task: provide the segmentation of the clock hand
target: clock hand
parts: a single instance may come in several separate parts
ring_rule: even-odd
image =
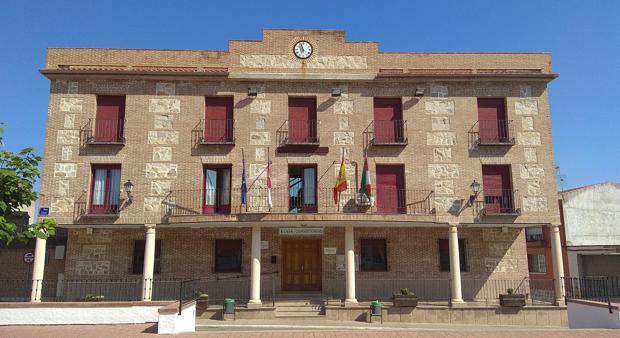
[[[300,51],[300,53],[303,54],[304,52],[304,48],[303,44],[301,44],[299,45]]]

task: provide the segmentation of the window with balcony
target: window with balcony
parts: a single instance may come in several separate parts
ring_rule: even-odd
[[[449,239],[439,239],[438,241],[439,255],[440,271],[445,272],[450,272],[450,262],[449,243]],[[459,251],[460,271],[464,272],[467,271],[466,251],[465,242],[463,239],[459,239],[458,242],[459,247]]]
[[[134,243],[133,259],[132,264],[132,274],[142,274],[143,272],[144,259],[145,247],[145,240],[135,240]],[[160,269],[161,245],[161,240],[156,240],[155,245],[154,273],[160,273]]]
[[[205,102],[205,110],[204,129],[203,142],[206,143],[222,144],[234,142],[233,133],[233,106],[234,102],[233,97],[206,97]]]
[[[401,98],[374,98],[374,107],[373,105],[374,116],[372,129],[374,134],[373,139],[373,144],[378,145],[405,144],[407,139],[406,134],[405,122],[403,119],[402,106],[402,102]]]
[[[121,169],[120,165],[93,165],[92,170],[92,180],[91,193],[90,214],[118,214],[120,205],[120,196],[121,182],[120,184]]]
[[[376,167],[376,207],[378,213],[393,214],[405,213],[407,209],[406,204],[404,165],[378,165]]]
[[[543,241],[544,239],[544,234],[543,227],[529,227],[525,229],[526,233],[526,241],[528,242],[532,242]]]
[[[506,119],[505,99],[501,98],[477,98],[478,112],[478,120],[477,124],[478,130],[478,144],[482,145],[513,144],[513,139],[510,130],[511,123]]]
[[[310,213],[317,212],[317,191],[316,186],[317,184],[316,165],[291,165],[289,168],[289,212],[294,213]]]
[[[541,254],[533,255],[529,254],[527,255],[528,261],[528,268],[529,272],[534,273],[545,273],[547,272],[546,265],[546,259],[545,255]]]
[[[242,240],[238,239],[227,240],[221,239],[217,239],[215,242],[215,261],[214,272],[242,272]]]
[[[386,239],[361,239],[360,243],[361,263],[360,267],[361,271],[387,271],[387,260]]]
[[[287,144],[318,144],[317,116],[316,99],[315,97],[297,97],[299,98],[290,97],[288,100],[288,117],[287,126],[288,129]]]
[[[231,166],[218,166],[216,167],[204,167],[204,174],[203,205],[203,214],[229,214],[231,210],[230,202],[231,198]]]
[[[483,165],[482,168],[483,181],[484,209],[485,214],[489,215],[496,214],[513,214],[517,212],[515,205],[515,193],[512,188],[510,170],[510,166],[506,165]]]
[[[88,139],[92,143],[120,143],[124,142],[125,101],[125,96],[113,96],[97,95],[97,104],[96,117],[94,123],[94,136]]]

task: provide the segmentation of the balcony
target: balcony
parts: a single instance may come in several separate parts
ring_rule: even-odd
[[[200,121],[192,131],[194,137],[198,144],[203,145],[231,145],[235,143],[234,134],[234,119],[220,119],[216,120],[208,119],[201,119]]]
[[[376,146],[398,146],[407,145],[408,141],[407,134],[407,120],[373,120],[370,125],[366,129],[365,134],[369,135],[371,143]]]
[[[271,206],[269,205],[268,190],[262,187],[252,187],[247,192],[246,205],[240,205],[241,189],[231,189],[230,202],[230,214],[270,213],[279,214],[332,214],[427,215],[435,214],[432,207],[433,191],[409,189],[394,189],[383,191],[377,191],[373,201],[369,201],[355,189],[349,189],[338,194],[337,198],[338,204],[334,200],[333,188],[320,188],[310,191],[297,190],[276,187],[271,189]],[[208,197],[217,210],[218,206],[217,199],[224,201],[222,210],[226,210],[226,204],[228,200],[228,192],[221,193],[205,194],[204,190],[177,190],[171,191],[162,202],[162,217],[166,219],[178,216],[193,216],[225,214],[229,212],[205,212],[205,196],[215,196],[214,198]]]
[[[81,128],[80,133],[81,142],[85,145],[122,145],[125,143],[124,132],[125,119],[99,119],[91,118],[86,125]]]
[[[517,216],[521,214],[518,190],[506,189],[485,189],[481,200],[475,201],[474,207],[474,211],[477,215],[484,216],[499,216],[503,215],[508,216]]]
[[[318,120],[286,120],[277,131],[278,142],[282,146],[300,145],[301,146],[318,146],[320,142],[318,135]]]
[[[121,205],[90,205],[85,201],[79,199],[78,201],[74,202],[74,217],[76,220],[80,218],[86,217],[95,218],[105,218],[109,217],[116,218],[120,216]]]
[[[478,146],[511,146],[515,144],[513,121],[511,120],[478,120],[470,130],[470,136],[474,144]]]

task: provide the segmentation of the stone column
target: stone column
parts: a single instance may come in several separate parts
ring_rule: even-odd
[[[43,283],[45,263],[46,245],[46,239],[42,239],[37,237],[36,242],[34,257],[32,277],[31,302],[41,302],[41,296]]]
[[[463,303],[461,285],[461,279],[460,260],[459,253],[458,232],[457,228],[458,224],[450,224],[449,229],[449,250],[450,262],[451,284],[451,303]]]
[[[563,284],[564,272],[563,259],[560,233],[559,224],[553,224],[550,226],[552,253],[553,266],[554,272],[554,287],[555,291],[556,305],[564,304],[564,294]]]
[[[353,226],[347,225],[345,229],[345,248],[346,270],[346,292],[345,303],[357,303],[356,297],[355,286],[355,265],[354,242],[354,235]]]
[[[146,232],[145,249],[143,267],[143,278],[142,301],[151,301],[152,297],[152,291],[154,270],[155,256],[156,239],[155,232],[155,224],[145,224]]]
[[[250,298],[247,306],[260,306],[261,304],[260,292],[261,272],[261,230],[260,225],[254,225],[252,228],[251,257],[251,278]]]

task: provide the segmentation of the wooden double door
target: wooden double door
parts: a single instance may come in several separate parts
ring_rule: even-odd
[[[282,241],[282,291],[320,291],[322,287],[322,270],[321,239],[287,239]]]

